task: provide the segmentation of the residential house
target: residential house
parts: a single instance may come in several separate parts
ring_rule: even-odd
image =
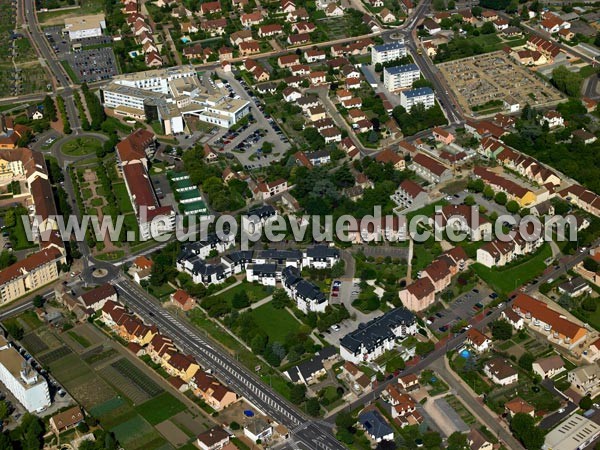
[[[80,406],[75,406],[70,408],[51,417],[49,421],[49,425],[53,432],[57,435],[65,431],[76,427],[79,423],[83,422],[85,418]]]
[[[583,277],[579,276],[572,278],[558,286],[558,291],[562,294],[567,295],[570,297],[577,297],[582,295],[591,293],[592,289],[591,288]]]
[[[262,12],[258,11],[252,11],[254,12],[242,14],[240,17],[240,21],[243,26],[246,27],[250,27],[254,25],[258,25],[262,22],[263,18]]]
[[[430,278],[428,277],[424,277],[418,279],[399,292],[399,297],[405,307],[412,311],[421,311],[426,309],[435,302],[435,287]]]
[[[281,25],[279,24],[266,24],[268,25],[263,25],[259,27],[258,34],[260,38],[263,38],[275,36],[283,33],[283,29]]]
[[[481,354],[489,350],[492,342],[487,336],[475,328],[471,328],[468,332],[465,341],[466,344],[470,347],[477,353]]]
[[[379,443],[385,440],[391,442],[394,438],[394,434],[393,430],[387,421],[377,409],[367,409],[360,413],[358,417],[358,423],[368,436],[375,442]]]
[[[559,312],[549,308],[547,304],[520,292],[515,298],[512,304],[512,309],[523,318],[526,323],[531,327],[544,334],[547,334],[549,340],[569,349],[573,348],[586,339],[588,333],[586,329],[571,321]]]
[[[85,292],[78,297],[78,301],[86,308],[89,308],[96,311],[100,310],[108,300],[115,302],[117,301],[117,292],[113,285],[105,283],[89,291]]]
[[[575,368],[568,373],[567,379],[571,384],[571,388],[572,388],[583,396],[591,396],[593,399],[600,391],[600,362],[596,362],[596,363]]]
[[[195,307],[196,303],[195,299],[182,289],[178,289],[178,290],[171,294],[170,297],[171,304],[184,311],[189,311]]]
[[[201,433],[197,437],[196,442],[198,446],[201,450],[220,450],[224,448],[230,441],[230,436],[223,428],[219,427],[213,427]]]
[[[272,436],[273,432],[273,427],[268,421],[263,418],[259,416],[255,416],[247,422],[244,426],[244,435],[249,438],[253,442],[265,442]]]
[[[406,163],[403,157],[389,148],[387,148],[377,154],[375,158],[376,161],[383,164],[391,163],[395,170],[405,170],[406,166]],[[362,120],[362,117],[358,120]],[[363,117],[366,118],[366,116]]]
[[[535,408],[520,397],[516,397],[505,403],[505,410],[508,415],[512,418],[517,414],[526,414],[534,418]]]
[[[511,384],[518,381],[518,372],[507,359],[500,357],[496,357],[486,362],[483,368],[484,373],[490,380],[496,384],[504,386]]]
[[[494,450],[494,445],[490,442],[487,439],[479,429],[475,428],[471,428],[467,436],[467,442],[470,450]]]
[[[414,209],[419,208],[427,204],[430,200],[429,195],[420,185],[409,179],[405,179],[400,184],[391,198],[401,209],[405,209],[410,208]]]
[[[421,177],[433,183],[438,183],[449,180],[451,178],[452,174],[451,170],[441,163],[423,153],[417,153],[412,160],[411,169],[415,171]]]
[[[532,367],[533,372],[539,375],[542,379],[547,378],[552,378],[566,370],[564,360],[558,355],[553,355],[545,358],[541,358],[533,362]]]
[[[434,139],[438,142],[439,142],[446,145],[450,145],[455,140],[455,136],[450,132],[445,130],[444,129],[439,127],[435,127],[432,131]]]

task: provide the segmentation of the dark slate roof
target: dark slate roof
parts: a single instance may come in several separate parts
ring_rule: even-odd
[[[246,263],[251,262],[254,252],[251,250],[246,250],[244,251],[234,251],[228,254],[226,257],[228,260],[235,264],[242,263]]]
[[[260,219],[272,216],[276,214],[275,208],[273,206],[269,205],[261,205],[263,206],[256,207],[249,210],[247,214],[249,216],[254,216],[252,215],[258,216]]]
[[[256,275],[273,275],[273,276],[277,273],[278,269],[278,268],[277,264],[269,263],[265,264],[254,264],[252,265],[253,273]]]
[[[414,314],[408,310],[403,308],[396,308],[380,316],[373,319],[366,324],[361,324],[358,329],[346,335],[340,340],[340,344],[355,354],[363,344],[368,350],[374,348],[383,340],[395,337],[392,331],[393,328],[403,323],[409,326],[413,324],[415,320]]]
[[[317,246],[309,247],[306,251],[307,257],[316,258],[326,258],[330,257],[339,258],[340,254],[339,250],[335,248],[324,245],[315,245]]]
[[[316,284],[303,279],[297,282],[295,289],[298,295],[305,299],[313,300],[318,303],[322,303],[326,301],[326,297]]]
[[[279,262],[284,262],[288,260],[302,260],[302,254],[300,250],[294,249],[281,250],[273,249],[260,250],[256,256],[258,258],[270,260],[275,260]]]
[[[376,439],[381,439],[385,436],[393,433],[393,431],[378,411],[370,410],[360,414],[358,418],[359,421],[369,435]]]

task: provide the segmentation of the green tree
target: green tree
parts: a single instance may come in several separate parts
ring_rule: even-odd
[[[589,395],[582,397],[582,398],[579,403],[579,407],[584,410],[586,410],[591,409],[593,405],[593,401],[591,397]]]
[[[464,204],[468,206],[472,206],[476,204],[475,198],[473,196],[469,195],[470,196],[465,197],[464,202]]]
[[[495,202],[500,205],[505,205],[507,202],[507,195],[503,192],[499,192],[495,194],[494,199]]]
[[[578,97],[580,94],[580,89],[582,78],[577,72],[572,72],[564,66],[559,66],[552,71],[552,82],[561,91],[572,97]]]
[[[250,301],[247,292],[244,290],[237,292],[234,296],[232,300],[232,307],[236,309],[242,309],[247,307],[250,305]]]
[[[471,9],[471,13],[476,17],[481,17],[483,10],[483,8],[479,6],[473,6]]]
[[[7,418],[9,414],[10,410],[9,411],[9,406],[7,402],[2,400],[1,402],[0,400],[0,420],[3,420]]]
[[[518,362],[519,366],[525,370],[529,372],[533,371],[532,370],[532,365],[535,359],[534,355],[528,352],[526,352],[519,358]]]
[[[46,118],[54,123],[57,119],[57,112],[55,104],[53,99],[48,95],[46,95],[44,99],[42,104],[43,108],[43,113],[45,117]]]
[[[343,411],[336,415],[335,422],[337,427],[341,429],[352,429],[356,422],[356,419],[348,412]]]
[[[415,353],[420,356],[423,356],[431,352],[435,349],[435,345],[433,342],[429,341],[421,342],[421,341],[416,344],[415,351]]]
[[[494,198],[494,193],[493,189],[489,186],[486,185],[483,191],[483,194],[485,198],[489,200],[493,198]]]
[[[597,272],[600,268],[600,266],[597,261],[596,262],[593,258],[587,257],[583,260],[583,265],[586,270],[593,272]]]
[[[284,289],[278,288],[273,292],[271,304],[272,304],[274,308],[279,309],[283,309],[289,304],[290,300],[287,294]]]
[[[44,304],[44,298],[40,295],[36,295],[33,300],[33,305],[37,308],[41,308]]]
[[[298,405],[302,404],[306,399],[306,386],[303,384],[294,384],[290,390],[290,400],[293,404]]]
[[[447,444],[447,450],[467,450],[471,447],[469,447],[466,435],[459,432],[454,432],[448,437]]]
[[[518,212],[520,208],[518,203],[514,200],[513,200],[506,202],[506,208],[509,213],[514,214]]]
[[[587,296],[587,297],[583,299],[581,303],[581,307],[584,311],[591,312],[595,312],[597,309],[597,299],[590,297],[592,296]]]
[[[334,278],[338,278],[344,275],[345,271],[345,264],[344,260],[340,259],[340,260],[336,262],[333,266],[331,270],[331,276]]]
[[[513,333],[512,327],[508,321],[504,320],[497,320],[492,322],[491,326],[492,334],[493,339],[498,340],[507,340],[511,338]]]
[[[511,429],[516,437],[520,440],[527,450],[539,450],[542,446],[544,442],[544,431],[537,427],[534,418],[527,414],[521,413],[517,413],[512,419],[510,425]]]
[[[3,250],[0,254],[0,270],[5,268],[11,265],[17,261],[17,259],[13,252],[5,251]]]
[[[311,397],[306,403],[306,409],[308,414],[314,417],[318,416],[320,412],[321,407],[319,401],[316,397]]]
[[[16,340],[20,340],[23,338],[24,334],[24,330],[22,326],[15,320],[11,320],[3,322],[8,333]]]
[[[493,23],[491,22],[486,22],[481,26],[480,31],[483,34],[494,34],[495,32],[495,28]]]

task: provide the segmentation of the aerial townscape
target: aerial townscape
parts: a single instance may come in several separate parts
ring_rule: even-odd
[[[595,1],[539,0],[5,0],[0,7],[0,450],[395,450],[600,450],[600,9]]]

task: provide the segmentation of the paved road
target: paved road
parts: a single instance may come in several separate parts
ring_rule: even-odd
[[[523,447],[518,440],[516,440],[508,430],[502,426],[500,417],[494,415],[489,409],[484,406],[478,398],[474,397],[474,393],[465,387],[447,367],[445,361],[445,357],[437,358],[434,363],[430,365],[444,380],[454,392],[456,396],[464,402],[478,420],[501,440],[512,450],[522,449]]]
[[[23,0],[25,9],[24,16],[30,35],[31,33],[33,44],[38,52],[40,57],[44,59],[56,80],[55,89],[57,84],[63,87],[62,95],[64,99],[67,112],[72,130],[78,135],[81,131],[81,124],[79,119],[78,112],[73,99],[73,89],[71,85],[71,81],[66,74],[62,66],[50,48],[44,34],[41,30],[37,20],[37,14],[35,8],[35,0]]]
[[[267,415],[288,428],[295,439],[314,449],[334,450],[344,448],[335,438],[330,431],[331,425],[311,421],[286,400],[270,388],[211,339],[200,334],[197,329],[186,321],[174,316],[162,308],[161,304],[133,282],[125,279],[119,279],[115,284],[121,298],[129,308],[149,323],[154,323],[167,335],[171,337],[182,349],[195,357],[206,370],[211,369],[215,375]]]

